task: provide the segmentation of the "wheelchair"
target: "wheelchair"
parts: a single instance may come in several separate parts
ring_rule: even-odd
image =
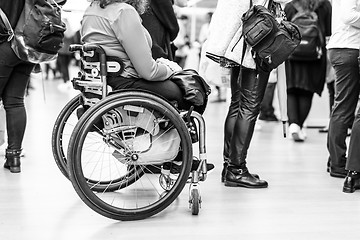
[[[55,161],[63,175],[70,180],[76,192],[85,204],[99,214],[112,219],[124,221],[140,220],[153,216],[168,207],[179,195],[187,183],[189,183],[189,208],[193,215],[198,215],[202,202],[199,185],[199,181],[205,181],[207,177],[205,137],[205,122],[201,115],[192,108],[188,110],[180,110],[172,103],[161,97],[149,92],[131,89],[110,91],[107,85],[107,78],[113,74],[118,74],[123,71],[124,65],[120,60],[107,57],[102,47],[94,44],[76,45],[70,45],[70,51],[80,53],[81,59],[81,68],[77,76],[72,81],[74,88],[81,92],[63,107],[54,124],[52,135],[52,148]],[[198,157],[193,156],[193,146],[196,142],[199,148]],[[193,161],[198,163],[194,168]]]

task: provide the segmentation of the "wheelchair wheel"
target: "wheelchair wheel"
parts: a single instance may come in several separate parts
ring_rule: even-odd
[[[78,118],[76,114],[76,110],[81,106],[81,93],[69,101],[64,107],[61,111],[56,120],[53,128],[52,135],[52,150],[55,161],[62,174],[67,178],[69,178],[68,174],[67,161],[66,156],[68,144],[73,130],[75,126],[78,121]]]
[[[199,189],[195,188],[192,188],[190,192],[190,197],[189,201],[190,207],[192,214],[193,215],[198,215],[200,207],[201,202],[201,198],[199,193]]]
[[[56,120],[53,128],[52,139],[52,148],[55,161],[58,167],[62,173],[66,178],[69,178],[68,170],[67,161],[66,155],[71,134],[74,128],[78,121],[77,111],[82,105],[82,98],[81,93],[69,101],[64,107],[58,116]],[[132,181],[136,181],[136,177],[141,177],[143,174],[143,170],[139,167],[129,167],[127,174],[118,179],[114,179],[110,185],[108,181],[100,182],[96,180],[88,179],[87,180],[94,190],[101,192],[105,190],[108,191],[112,191],[112,189],[117,189],[122,187],[125,178],[126,184],[130,184]]]
[[[75,190],[85,204],[100,214],[106,217],[123,221],[144,219],[160,212],[172,203],[181,192],[186,183],[190,173],[192,161],[192,146],[190,136],[187,128],[176,109],[165,100],[149,93],[137,91],[127,91],[113,94],[105,98],[89,109],[79,121],[74,130],[70,140],[68,155],[68,163],[70,178]],[[172,184],[165,190],[161,185],[159,179],[159,174],[154,174],[146,170],[152,167],[160,165],[167,167],[160,176],[171,176]],[[102,192],[95,190],[97,184],[95,179],[104,185],[106,181],[113,192],[106,191],[106,187]],[[122,184],[114,188],[111,183],[122,178]],[[88,179],[93,179],[90,183]]]

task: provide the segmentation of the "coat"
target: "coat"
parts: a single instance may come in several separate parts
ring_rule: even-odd
[[[152,54],[154,59],[162,57],[172,60],[173,56],[172,50],[169,43],[175,39],[179,31],[179,26],[173,7],[171,0],[152,0],[149,7],[148,11],[141,15],[143,26],[147,29],[151,36],[153,44],[152,47]]]

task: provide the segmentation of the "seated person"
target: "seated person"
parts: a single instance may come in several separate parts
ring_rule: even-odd
[[[97,44],[102,46],[107,56],[117,56],[124,62],[125,68],[120,77],[108,77],[108,84],[114,89],[127,89],[127,88],[148,90],[164,97],[170,101],[176,101],[180,109],[186,109],[186,104],[183,99],[182,93],[179,87],[173,82],[168,79],[176,70],[182,70],[175,62],[156,60],[153,59],[151,50],[152,42],[151,36],[146,29],[142,25],[140,16],[146,9],[147,5],[145,0],[92,0],[90,5],[86,10],[83,17],[80,32],[84,43],[90,43]]]
[[[113,90],[122,89],[142,89],[150,91],[163,97],[172,102],[175,101],[180,109],[187,109],[188,107],[184,100],[180,88],[172,81],[168,78],[176,71],[182,70],[176,63],[165,59],[161,59],[153,60],[151,51],[152,41],[150,34],[142,25],[140,16],[147,8],[147,0],[92,0],[90,5],[86,10],[83,17],[80,31],[83,43],[99,44],[104,50],[107,56],[114,56],[118,57],[124,62],[125,67],[120,76],[107,78],[108,84]],[[211,164],[207,164],[207,169],[210,170],[215,166]],[[199,162],[194,162],[194,165],[199,164]]]

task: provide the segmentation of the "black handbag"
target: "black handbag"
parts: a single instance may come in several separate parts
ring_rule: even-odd
[[[242,16],[243,26],[243,34],[246,44],[252,47],[253,55],[258,68],[262,69],[264,71],[269,72],[285,61],[301,42],[301,36],[300,31],[296,25],[288,21],[283,20],[279,23],[275,18],[274,14],[277,12],[282,15],[279,3],[273,6],[273,1],[270,0],[269,9],[261,5],[253,5],[251,0],[250,3],[251,8]]]
[[[194,106],[194,110],[201,114],[205,111],[208,99],[208,95],[211,93],[211,89],[209,85],[205,81],[195,70],[190,69],[186,69],[175,73],[170,77],[170,80],[177,84],[182,91],[184,100],[188,102]]]

